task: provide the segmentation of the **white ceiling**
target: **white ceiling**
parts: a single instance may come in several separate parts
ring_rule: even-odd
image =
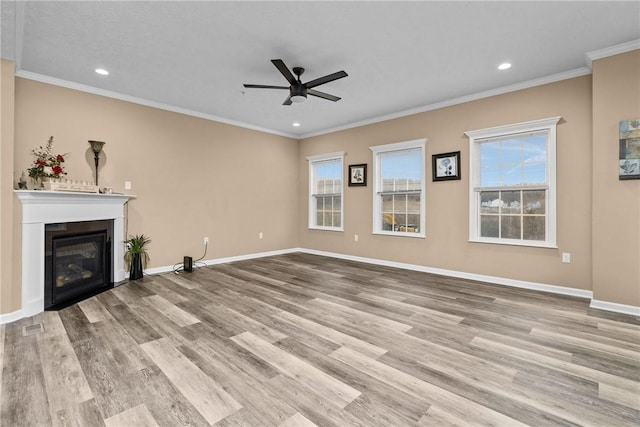
[[[454,1],[408,2],[311,2],[222,2],[40,1],[18,2],[2,0],[1,57],[17,61],[17,75],[83,89],[288,136],[303,137],[430,108],[457,99],[467,99],[524,86],[589,73],[586,53],[640,40],[640,2],[513,1],[509,2]],[[344,69],[350,76],[315,88],[342,97],[337,103],[310,96],[306,103],[282,106],[287,90],[244,89],[242,83],[288,85],[269,60],[280,58],[290,67],[304,66],[303,82]],[[514,64],[508,71],[497,71],[497,66],[506,60]],[[99,66],[111,71],[107,78],[93,72]],[[296,120],[301,126],[291,127]]]

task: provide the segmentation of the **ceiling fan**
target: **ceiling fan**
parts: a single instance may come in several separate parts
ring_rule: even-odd
[[[348,76],[345,71],[341,71],[324,76],[305,83],[301,83],[300,76],[306,71],[301,67],[293,67],[292,71],[297,76],[297,80],[281,59],[272,59],[271,61],[290,84],[290,86],[256,85],[254,84],[244,84],[245,88],[282,89],[288,89],[290,94],[283,103],[283,105],[290,105],[293,103],[299,103],[303,102],[307,99],[307,95],[312,95],[321,98],[336,102],[342,98],[333,95],[318,91],[312,88]]]

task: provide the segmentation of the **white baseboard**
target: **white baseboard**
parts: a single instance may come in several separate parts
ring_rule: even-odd
[[[546,292],[589,299],[591,308],[598,309],[635,316],[640,316],[640,307],[614,303],[604,301],[594,300],[592,291],[511,279],[430,267],[419,265],[336,253],[303,248],[291,248],[279,250],[248,254],[202,261],[205,265],[214,265],[298,252],[378,265],[447,276],[478,281],[519,288]],[[0,314],[0,325],[18,320],[26,316],[22,309],[6,314]],[[173,266],[164,266],[145,270],[145,274],[150,275],[164,273],[173,271]]]
[[[604,301],[596,300],[592,299],[590,303],[590,307],[595,309],[599,309],[609,311],[636,316],[640,317],[640,307],[629,305],[615,303]]]
[[[302,248],[300,251],[306,253],[331,257],[360,262],[404,269],[446,276],[472,280],[513,287],[559,294],[590,299],[592,298],[592,291],[525,281],[511,279],[443,269],[411,264],[364,257],[354,256]]]
[[[201,261],[197,261],[206,265],[215,265],[247,260],[266,257],[291,253],[302,251],[298,248],[291,248],[287,249],[277,250],[272,251],[248,254]],[[175,271],[172,264],[171,266],[167,266],[151,268],[144,271],[144,275],[151,275]]]
[[[378,259],[355,256],[303,248],[299,248],[300,252],[354,261],[429,273],[484,282],[501,285],[558,294],[589,299],[591,308],[635,316],[640,316],[640,307],[636,306],[613,303],[605,301],[594,300],[592,291],[539,283],[511,279],[443,269],[435,268],[412,264],[402,263]]]
[[[22,309],[9,313],[4,314],[0,314],[0,325],[12,322],[19,320],[24,317],[26,317],[24,314]]]

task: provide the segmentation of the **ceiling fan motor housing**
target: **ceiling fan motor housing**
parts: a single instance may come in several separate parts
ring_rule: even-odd
[[[307,89],[305,85],[300,81],[300,76],[304,73],[305,69],[301,67],[293,67],[292,70],[297,77],[297,84],[294,82],[290,87],[290,100],[295,103],[299,103],[305,101],[307,97]]]
[[[307,88],[302,84],[299,84],[295,85],[291,85],[289,89],[290,89],[290,96],[302,96],[306,98],[307,96]]]

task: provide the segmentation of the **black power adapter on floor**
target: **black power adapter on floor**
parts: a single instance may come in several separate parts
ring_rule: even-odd
[[[188,256],[184,256],[183,265],[183,271],[188,272],[192,272],[193,270],[193,262],[192,257]]]

